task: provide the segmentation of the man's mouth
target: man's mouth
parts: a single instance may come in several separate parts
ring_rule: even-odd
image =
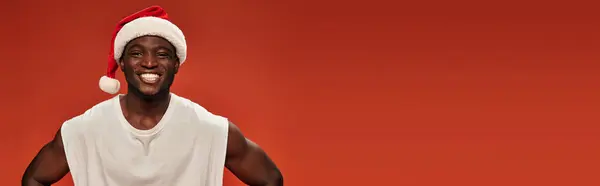
[[[160,75],[152,73],[143,73],[139,75],[139,76],[142,82],[149,84],[153,84],[159,81]]]

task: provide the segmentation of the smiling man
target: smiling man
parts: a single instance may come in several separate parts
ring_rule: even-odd
[[[71,171],[75,186],[143,186],[222,186],[223,172],[225,167],[247,185],[283,186],[282,175],[274,163],[259,146],[245,137],[236,126],[226,118],[211,113],[198,104],[171,92],[170,88],[179,69],[186,59],[187,47],[184,35],[178,27],[168,20],[167,14],[161,7],[152,6],[125,18],[118,25],[113,38],[107,74],[100,79],[100,88],[107,93],[116,94],[120,88],[119,81],[115,79],[115,73],[120,68],[127,82],[127,94],[119,94],[90,108],[84,113],[64,122],[53,139],[41,149],[26,169],[22,179],[22,186],[52,185]]]

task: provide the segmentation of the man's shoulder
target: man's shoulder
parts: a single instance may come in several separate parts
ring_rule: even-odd
[[[220,126],[227,126],[228,122],[227,118],[221,115],[216,114],[210,111],[202,105],[187,98],[179,96],[176,96],[177,101],[179,106],[185,110],[187,111],[185,112],[190,114],[188,115],[194,118],[192,119],[198,120],[198,123],[213,125]]]
[[[107,99],[96,104],[92,106],[86,110],[82,113],[71,118],[63,122],[63,128],[67,127],[84,125],[96,120],[101,119],[105,119],[111,110],[114,109],[116,103],[114,99],[117,99],[117,97],[112,97],[114,98]]]
[[[186,109],[193,112],[195,114],[202,113],[200,114],[206,113],[210,113],[207,109],[198,103],[187,98],[173,94],[176,100],[177,104],[178,105],[184,109]]]
[[[209,114],[214,115],[207,109],[198,103],[187,98],[173,94],[172,94],[175,99],[175,103],[181,108],[185,110],[189,111],[194,115],[199,115],[197,114],[204,115]]]

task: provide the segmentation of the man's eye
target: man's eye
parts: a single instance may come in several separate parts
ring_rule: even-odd
[[[132,52],[131,55],[135,57],[138,57],[142,55],[142,53],[138,52]]]
[[[158,56],[162,58],[168,58],[171,56],[166,53],[158,53]]]

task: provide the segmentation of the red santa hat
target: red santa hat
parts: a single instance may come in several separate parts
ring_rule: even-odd
[[[174,24],[170,21],[167,14],[164,9],[159,6],[151,6],[126,17],[119,22],[113,34],[108,61],[108,68],[106,74],[100,78],[99,84],[100,89],[109,94],[116,94],[120,88],[120,82],[115,78],[115,74],[119,67],[117,62],[121,57],[127,43],[136,38],[149,35],[162,37],[171,43],[175,47],[176,53],[182,65],[186,58],[187,48],[186,41],[183,32]]]

